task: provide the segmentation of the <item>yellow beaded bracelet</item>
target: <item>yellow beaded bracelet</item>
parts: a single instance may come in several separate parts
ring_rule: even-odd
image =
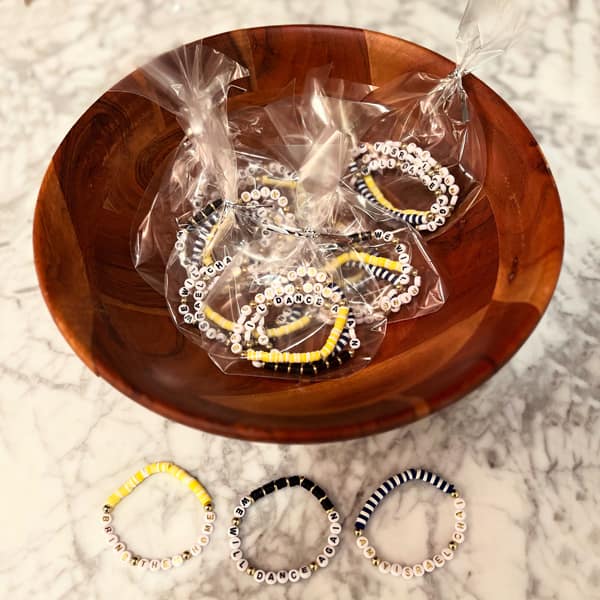
[[[137,472],[113,493],[108,498],[104,505],[101,519],[104,532],[107,536],[108,543],[123,562],[132,566],[152,571],[165,570],[181,566],[184,562],[201,553],[203,547],[207,545],[213,532],[216,515],[213,509],[212,500],[205,488],[195,478],[175,464],[165,461],[150,463]],[[204,516],[205,522],[202,528],[202,534],[192,546],[184,551],[171,557],[159,559],[144,558],[133,554],[119,538],[116,534],[112,522],[112,510],[141,483],[146,479],[157,473],[168,473],[186,485],[194,494],[204,507]]]

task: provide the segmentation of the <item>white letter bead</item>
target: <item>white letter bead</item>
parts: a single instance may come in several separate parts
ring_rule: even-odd
[[[324,568],[328,566],[329,560],[324,554],[319,554],[316,558],[316,563],[317,563],[319,567]]]
[[[385,560],[383,560],[379,563],[378,568],[381,573],[387,573],[390,571],[391,567],[391,563]]]
[[[253,577],[256,582],[263,582],[265,578],[265,573],[262,569],[257,569],[255,572]]]
[[[445,563],[445,559],[439,554],[437,554],[433,557],[433,561],[438,568],[439,568],[443,567]]]
[[[277,578],[276,574],[272,571],[270,571],[266,573],[265,580],[267,584],[272,585],[276,583],[277,583]]]
[[[245,510],[242,506],[238,506],[234,509],[234,513],[235,517],[242,518],[245,514]]]
[[[358,547],[362,549],[367,547],[369,544],[368,538],[365,537],[365,536],[361,536],[357,538],[356,543]]]
[[[172,565],[171,559],[167,558],[161,561],[161,569],[163,570],[167,570],[171,569]]]
[[[112,534],[108,536],[107,541],[110,546],[112,546],[116,545],[119,541],[119,537],[115,534]]]
[[[370,546],[369,546],[364,549],[363,553],[366,558],[371,559],[376,556],[376,552],[374,547]]]
[[[330,526],[330,532],[335,535],[341,533],[342,529],[342,527],[340,523],[332,523]]]
[[[205,535],[201,535],[198,539],[198,544],[200,544],[202,546],[206,546],[209,542],[209,537]]]
[[[238,560],[242,558],[243,556],[242,550],[240,549],[234,549],[230,554],[230,555],[233,560]]]
[[[161,561],[157,559],[151,559],[149,565],[150,572],[151,571],[155,571],[159,570],[161,565]]]
[[[281,584],[283,584],[287,583],[289,577],[288,572],[289,571],[283,570],[279,570],[277,574],[277,582]]]
[[[425,573],[425,571],[422,564],[418,564],[413,566],[413,571],[414,575],[418,577],[422,577]]]
[[[240,538],[236,536],[232,536],[231,538],[230,536],[229,544],[231,548],[235,549],[240,548],[241,544],[241,542]]]
[[[412,578],[414,574],[413,569],[409,566],[405,566],[402,570],[402,577],[406,580],[408,580]]]
[[[215,513],[211,511],[208,511],[204,513],[205,516],[205,520],[208,522],[214,522],[216,519],[216,513]]]
[[[455,530],[459,532],[463,532],[466,531],[467,527],[465,522],[463,521],[456,521],[455,526]]]
[[[455,531],[453,534],[452,538],[456,543],[461,544],[464,542],[465,537],[463,533]]]
[[[465,520],[466,518],[466,512],[463,510],[459,510],[455,512],[455,519],[458,520]]]
[[[112,517],[110,514],[106,513],[107,514],[102,514],[101,519],[102,523],[106,525],[107,525],[112,522]]]
[[[178,554],[179,555],[176,555],[171,558],[171,562],[174,567],[179,567],[184,563],[182,555]]]
[[[441,554],[446,561],[448,561],[452,560],[454,556],[454,552],[448,548],[445,548],[441,550]]]
[[[339,536],[335,535],[332,535],[328,536],[328,541],[329,545],[334,546],[338,546],[339,544],[340,539]]]
[[[124,543],[122,542],[118,542],[113,546],[113,550],[118,554],[119,554],[127,549]]]
[[[209,535],[213,532],[214,528],[213,524],[211,523],[205,523],[202,528],[202,532]]]
[[[300,574],[298,570],[296,569],[291,569],[288,574],[288,578],[291,583],[295,583],[299,581],[300,579]]]
[[[193,556],[196,556],[201,553],[202,549],[202,548],[199,544],[195,543],[190,548],[190,550]]]
[[[397,563],[393,563],[390,568],[390,572],[392,576],[399,577],[402,573],[402,569],[401,565]]]
[[[338,522],[340,518],[339,513],[335,512],[337,511],[333,511],[328,514],[328,518],[330,522]]]
[[[244,572],[248,568],[249,564],[247,560],[243,558],[242,558],[237,561],[236,566],[239,571]]]
[[[301,578],[303,579],[307,579],[311,577],[312,573],[312,572],[309,566],[305,565],[301,567],[300,566],[299,573]]]
[[[430,572],[434,571],[435,567],[435,565],[433,561],[429,559],[428,559],[423,562],[423,567],[426,572],[430,573]]]
[[[456,498],[454,501],[454,505],[457,510],[461,510],[465,508],[466,507],[466,503],[464,499],[462,498]]]
[[[331,545],[326,545],[323,550],[323,554],[330,558],[334,556],[336,552],[335,548]]]

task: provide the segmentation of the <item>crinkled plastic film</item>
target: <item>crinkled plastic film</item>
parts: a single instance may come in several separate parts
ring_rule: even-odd
[[[443,184],[450,203],[454,184],[466,192],[458,208],[463,209],[475,196],[483,176],[480,165],[486,161],[474,114],[465,122],[463,111],[469,104],[459,78],[435,79],[417,73],[409,90],[390,84],[381,103],[373,86],[331,79],[327,66],[311,73],[300,93],[293,82],[271,93],[273,102],[227,112],[227,89],[246,72],[241,66],[211,49],[202,47],[165,59],[145,70],[152,89],[137,90],[174,113],[186,134],[160,179],[147,189],[151,205],[134,236],[136,267],[154,287],[164,293],[174,322],[187,337],[206,350],[222,372],[269,377],[324,379],[346,375],[366,366],[375,357],[389,322],[419,317],[439,309],[446,300],[444,284],[416,228],[386,198],[401,199],[414,206],[430,183],[413,167],[429,163],[439,180],[434,193],[438,199]],[[364,154],[371,151],[379,153],[377,168],[401,171],[394,177],[388,173],[364,172]],[[394,131],[411,131],[411,137],[394,137]],[[440,134],[435,144],[432,132]]]
[[[188,212],[200,210],[203,206],[217,199],[230,197],[237,185],[235,157],[227,125],[226,113],[228,92],[234,82],[247,75],[249,71],[222,53],[204,45],[182,47],[162,55],[142,68],[143,78],[127,79],[115,86],[114,90],[142,95],[175,115],[185,136],[168,161],[160,176],[160,183],[151,182],[146,193],[152,196],[141,199],[140,210],[145,211],[135,221],[137,229],[132,236],[132,256],[137,270],[152,287],[162,293],[164,289],[164,271],[175,242],[178,221]]]
[[[363,299],[363,293],[373,292],[373,278],[365,271],[359,286],[344,280],[338,264],[339,253],[331,250],[331,244],[317,235],[308,235],[301,231],[285,230],[267,225],[262,228],[259,236],[241,248],[205,297],[202,309],[198,316],[197,330],[202,334],[199,342],[208,352],[211,358],[223,372],[283,378],[309,377],[316,380],[342,376],[366,366],[375,354],[385,335],[386,317]]]
[[[478,200],[485,175],[487,160],[485,137],[479,116],[463,85],[463,77],[479,64],[504,52],[519,34],[526,10],[525,0],[469,0],[457,33],[457,62],[455,68],[443,78],[426,72],[407,73],[375,90],[367,99],[372,102],[382,103],[390,110],[371,124],[356,152],[356,170],[345,178],[348,185],[361,195],[365,209],[376,219],[401,218],[426,235],[441,234]]]

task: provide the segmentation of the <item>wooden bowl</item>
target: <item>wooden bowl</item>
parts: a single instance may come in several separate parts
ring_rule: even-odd
[[[140,96],[108,92],[95,102],[71,129],[55,154],[43,180],[36,209],[33,234],[36,266],[43,295],[62,334],[90,369],[137,402],[165,416],[202,430],[239,438],[284,442],[308,442],[338,440],[387,430],[412,421],[452,403],[482,383],[515,353],[537,324],[552,295],[559,274],[563,249],[563,222],[558,192],[541,150],[526,126],[503,100],[477,78],[468,75],[464,83],[481,116],[488,146],[487,175],[481,201],[429,245],[444,274],[449,288],[449,301],[435,314],[390,326],[384,343],[372,365],[345,379],[303,384],[221,374],[203,351],[179,334],[168,315],[164,299],[147,286],[134,269],[129,250],[130,229],[142,192],[167,155],[183,136],[172,116]],[[453,68],[448,60],[415,44],[376,32],[325,26],[283,26],[234,31],[210,38],[204,42],[247,65],[251,72],[250,83],[258,99],[262,88],[284,85],[294,77],[301,82],[308,69],[332,62],[334,76],[381,85],[407,70],[425,70],[442,76]]]

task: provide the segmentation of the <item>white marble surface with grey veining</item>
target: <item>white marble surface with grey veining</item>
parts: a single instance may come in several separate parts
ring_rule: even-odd
[[[600,2],[596,0],[537,0],[521,42],[500,59],[487,64],[477,73],[512,104],[540,141],[552,168],[564,203],[567,242],[564,267],[555,297],[539,327],[510,364],[479,390],[450,408],[403,429],[347,443],[292,447],[241,442],[208,435],[168,421],[131,402],[85,368],[55,328],[39,292],[33,265],[31,235],[34,201],[46,165],[71,124],[109,86],[148,56],[187,40],[239,27],[292,22],[331,23],[366,27],[405,37],[450,56],[463,3],[449,0],[289,1],[93,0],[0,0],[0,266],[0,597],[10,599],[108,598],[173,599],[278,598],[456,600],[589,600],[600,597],[600,404],[599,198]],[[408,582],[380,575],[357,554],[350,530],[331,567],[300,586],[266,588],[237,573],[227,556],[224,522],[238,495],[279,474],[304,473],[322,482],[345,515],[353,515],[370,489],[398,468],[422,464],[438,470],[463,488],[469,511],[468,540],[457,559],[437,574]],[[168,457],[199,476],[215,497],[220,526],[203,558],[175,571],[155,575],[126,568],[105,548],[99,525],[99,510],[106,494],[145,462]],[[129,498],[115,518],[124,538],[133,546],[158,556],[184,548],[197,525],[197,509],[190,495],[164,478],[155,478]],[[297,491],[278,494],[253,508],[247,528],[254,558],[273,569],[309,559],[320,547],[323,518],[311,501]],[[446,500],[429,489],[410,489],[387,500],[374,520],[371,535],[381,551],[402,561],[415,562],[447,540],[453,521]]]

